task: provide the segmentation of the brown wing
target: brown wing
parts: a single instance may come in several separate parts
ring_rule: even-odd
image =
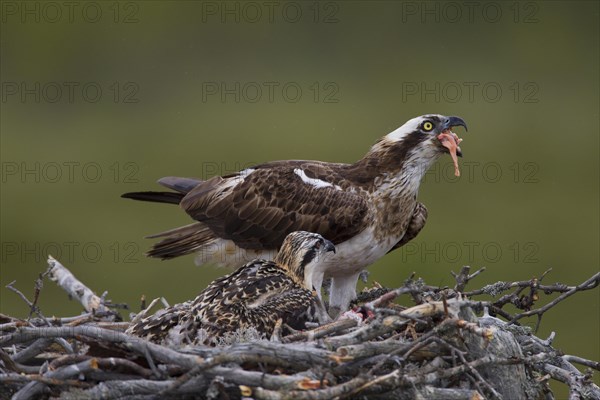
[[[272,261],[256,260],[241,267],[233,273],[216,280],[197,296],[190,308],[189,316],[182,318],[182,333],[191,337],[196,337],[198,329],[202,329],[211,337],[218,337],[237,330],[252,327],[256,329],[261,333],[270,336],[276,321],[281,318],[285,322],[302,326],[305,319],[309,318],[308,312],[313,305],[314,300],[311,292],[298,286],[287,274]]]
[[[134,323],[127,329],[127,333],[146,338],[148,340],[159,343],[163,341],[168,335],[170,330],[176,327],[180,322],[190,311],[192,303],[193,302],[189,301],[188,302],[177,304],[161,310],[150,316],[144,318]]]
[[[335,244],[345,241],[359,232],[368,210],[367,202],[360,194],[345,190],[350,185],[336,173],[335,164],[312,162],[293,161],[267,164],[257,167],[252,173],[223,177],[216,177],[199,185],[184,198],[181,203],[182,208],[195,219],[202,222],[220,237],[234,241],[239,247],[251,249],[275,249],[280,245],[287,234],[293,231],[302,230],[319,233]],[[297,169],[302,171],[304,178],[299,175]]]
[[[278,267],[273,261],[261,260],[253,260],[239,268],[230,274],[219,278],[214,281],[195,298],[193,302],[193,308],[197,310],[222,309],[223,304],[228,306],[242,302],[253,302],[264,293],[277,293],[284,292],[294,285],[290,278],[286,275],[285,271]]]

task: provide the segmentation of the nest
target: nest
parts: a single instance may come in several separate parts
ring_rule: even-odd
[[[484,270],[471,273],[468,266],[455,275],[456,284],[453,288],[432,286],[411,276],[401,288],[389,289],[377,285],[360,293],[353,309],[332,323],[282,336],[279,328],[268,340],[251,331],[236,332],[216,347],[167,348],[124,333],[128,326],[104,295],[98,296],[55,259],[50,258],[48,270],[36,281],[34,299],[30,300],[11,283],[7,287],[17,293],[31,308],[30,318],[20,319],[0,314],[0,398],[26,399],[39,398],[84,399],[184,399],[188,398],[225,399],[247,398],[262,399],[331,399],[335,398],[382,399],[553,399],[549,383],[553,379],[568,386],[571,399],[600,399],[600,389],[592,381],[592,369],[600,370],[600,362],[563,354],[552,346],[554,334],[543,340],[534,335],[535,330],[519,325],[523,318],[536,317],[538,327],[544,313],[574,293],[596,288],[600,282],[600,272],[577,286],[541,283],[545,276],[517,282],[499,282],[474,290],[465,290],[469,281]],[[85,312],[73,317],[45,318],[36,303],[45,278],[53,280],[83,305]],[[393,301],[402,296],[409,296],[415,305],[409,308],[401,307]],[[540,294],[558,294],[543,306],[536,307]],[[477,300],[484,295],[492,300]],[[581,373],[575,364],[586,370]]]

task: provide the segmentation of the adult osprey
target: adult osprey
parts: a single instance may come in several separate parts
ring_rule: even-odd
[[[175,192],[143,192],[125,193],[123,197],[141,200],[178,204],[197,222],[152,236],[161,239],[147,254],[152,257],[167,259],[196,252],[196,264],[215,263],[235,267],[254,258],[273,259],[285,237],[289,232],[301,230],[319,233],[335,244],[338,252],[327,259],[313,275],[313,284],[319,293],[324,277],[332,277],[329,303],[332,314],[345,309],[354,296],[358,276],[363,269],[390,251],[403,245],[415,237],[425,224],[427,213],[425,206],[416,200],[421,179],[432,164],[444,153],[451,154],[458,175],[457,155],[461,156],[458,136],[450,130],[456,126],[466,127],[464,120],[455,116],[425,115],[410,120],[378,141],[363,158],[352,164],[294,160],[271,162],[254,166],[231,175],[214,177],[205,181],[187,178],[167,177],[157,181]]]
[[[239,330],[246,331],[252,327],[260,336],[270,337],[279,319],[294,329],[305,329],[305,321],[317,321],[324,312],[312,286],[312,273],[328,252],[335,252],[335,246],[319,234],[300,231],[287,235],[274,261],[262,260],[251,261],[231,274],[215,280],[193,300],[172,306],[146,318],[135,319],[127,332],[155,342],[178,346],[185,344],[218,344],[220,338],[225,338]]]

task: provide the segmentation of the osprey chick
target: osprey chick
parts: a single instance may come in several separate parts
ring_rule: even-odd
[[[262,260],[254,260],[241,267],[236,271],[213,282],[193,300],[172,306],[133,323],[126,332],[155,342],[173,345],[196,344],[217,344],[219,339],[239,331],[244,331],[253,328],[262,336],[270,337],[278,320],[282,319],[284,323],[295,329],[304,329],[305,321],[318,321],[321,304],[312,286],[312,272],[325,259],[328,252],[335,252],[335,245],[318,234],[301,231],[287,235],[274,261]]]
[[[364,268],[415,237],[425,224],[427,213],[425,206],[416,200],[421,180],[431,165],[443,154],[451,154],[458,175],[457,156],[461,156],[460,139],[451,129],[457,126],[467,127],[464,119],[437,115],[424,115],[410,120],[378,141],[363,158],[352,164],[294,160],[269,162],[252,167],[231,175],[214,177],[205,181],[187,178],[167,177],[158,181],[175,192],[144,192],[126,193],[123,197],[149,201],[178,204],[197,222],[150,237],[163,238],[148,252],[149,256],[167,259],[195,252],[197,264],[216,263],[234,267],[254,258],[273,259],[287,234],[299,230],[319,233],[336,244],[337,254],[327,259],[313,274],[313,285],[319,294],[324,277],[333,277],[330,292],[330,314],[346,309],[355,292],[358,276]]]

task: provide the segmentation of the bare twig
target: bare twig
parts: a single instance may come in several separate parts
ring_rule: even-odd
[[[201,358],[180,353],[162,346],[120,332],[89,326],[78,326],[76,327],[57,327],[35,328],[21,328],[16,332],[0,337],[0,347],[10,346],[14,344],[28,342],[42,338],[89,338],[98,341],[102,341],[119,344],[124,347],[138,354],[143,355],[148,351],[155,358],[162,362],[175,364],[184,367],[191,368],[199,363],[203,362]]]
[[[35,303],[30,301],[22,292],[13,286],[13,284],[17,282],[16,281],[12,281],[7,285],[5,287],[11,290],[19,295],[23,301],[27,304],[30,309],[30,313],[29,315],[30,317],[33,312],[46,322],[47,325],[49,325],[46,318],[43,315]],[[37,295],[36,297],[36,302],[37,300]]]
[[[39,275],[35,282],[34,291],[34,299],[32,303],[30,314],[29,313],[28,319],[30,319],[34,311],[34,309],[37,309],[37,305],[39,298],[39,296],[43,287],[43,278],[48,274],[49,270],[46,270],[46,272],[39,274]]]
[[[600,273],[596,273],[596,274],[581,284],[576,286],[565,292],[555,299],[542,307],[538,309],[533,310],[518,314],[516,314],[510,322],[513,323],[525,317],[536,315],[540,317],[548,310],[575,293],[581,291],[589,290],[597,287],[600,282]]]
[[[458,275],[451,270],[451,273],[454,277],[457,283],[455,286],[454,290],[458,292],[463,292],[465,287],[469,281],[481,273],[485,271],[485,267],[478,270],[472,274],[469,274],[470,270],[470,266],[463,266]]]
[[[305,340],[311,341],[355,327],[359,323],[355,320],[351,319],[341,319],[336,321],[308,331],[295,333],[287,336],[283,338],[283,342],[287,343],[296,341]]]
[[[566,355],[562,357],[566,361],[571,363],[575,363],[600,371],[600,362],[596,361],[589,360],[581,357],[570,355]]]

